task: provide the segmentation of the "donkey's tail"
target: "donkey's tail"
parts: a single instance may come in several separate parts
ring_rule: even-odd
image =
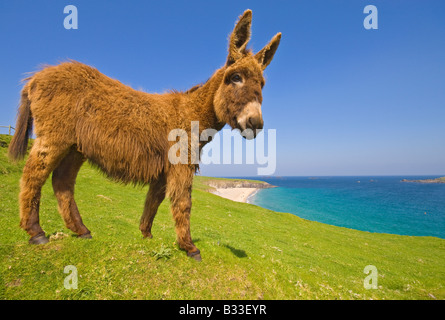
[[[26,153],[28,144],[28,140],[32,133],[32,125],[33,121],[30,108],[31,102],[28,97],[28,89],[26,85],[22,90],[20,106],[18,110],[16,126],[14,135],[10,143],[8,151],[9,157],[11,160],[16,161],[23,159]]]

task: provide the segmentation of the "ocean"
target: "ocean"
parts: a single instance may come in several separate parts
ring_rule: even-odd
[[[348,177],[248,177],[245,178],[266,181],[278,188],[262,189],[249,198],[247,202],[275,211],[291,213],[305,219],[343,227],[372,232],[416,236],[430,236],[445,238],[445,184],[433,184],[406,182],[400,180],[405,179],[415,179],[438,178],[433,176],[402,176],[372,176]]]

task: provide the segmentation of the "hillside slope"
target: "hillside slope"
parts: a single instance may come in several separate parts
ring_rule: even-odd
[[[76,185],[76,200],[84,222],[92,232],[93,240],[78,239],[65,227],[57,211],[56,202],[49,180],[43,188],[40,221],[46,233],[52,236],[49,244],[41,246],[28,245],[28,236],[19,226],[18,204],[17,199],[21,169],[24,163],[10,164],[6,157],[6,148],[4,142],[0,148],[0,299],[445,299],[445,240],[431,237],[413,237],[371,233],[342,228],[305,220],[290,214],[274,212],[250,204],[234,202],[206,192],[205,177],[196,177],[193,194],[192,223],[192,236],[204,259],[200,264],[186,256],[175,244],[174,225],[167,200],[161,205],[153,227],[154,238],[150,240],[143,239],[138,227],[148,187],[124,186],[111,181],[87,164],[82,167]],[[64,268],[70,264],[78,269],[78,290],[64,289]],[[376,266],[378,285],[377,289],[364,289],[364,281],[367,276],[363,269],[369,265]],[[7,141],[8,137],[0,136],[1,141]]]

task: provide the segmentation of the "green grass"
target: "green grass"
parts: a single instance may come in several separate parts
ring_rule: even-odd
[[[87,164],[82,167],[76,185],[76,199],[85,224],[92,231],[93,239],[78,239],[65,227],[57,209],[50,182],[45,183],[42,194],[40,222],[47,235],[53,235],[49,244],[38,246],[28,245],[28,235],[19,228],[18,202],[19,180],[24,161],[14,165],[7,161],[5,146],[0,148],[0,299],[435,299],[445,299],[445,240],[432,237],[413,237],[363,232],[305,220],[290,214],[274,212],[253,205],[231,201],[206,192],[206,177],[196,177],[193,193],[192,236],[202,255],[203,261],[198,263],[179,250],[175,241],[174,224],[167,199],[160,207],[153,226],[153,240],[143,239],[138,227],[148,187],[125,186],[112,182]],[[78,271],[78,289],[64,289],[64,267],[74,265]],[[378,289],[364,289],[365,275],[363,271],[367,265],[374,265],[378,272]],[[0,140],[5,141],[8,136],[0,136]]]

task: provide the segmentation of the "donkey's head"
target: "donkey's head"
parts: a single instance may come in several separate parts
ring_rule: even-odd
[[[222,69],[224,73],[223,79],[216,93],[214,102],[215,112],[220,122],[228,123],[233,128],[240,129],[242,132],[247,129],[251,129],[254,134],[243,134],[245,138],[251,139],[255,137],[258,130],[263,129],[263,122],[261,109],[262,97],[262,89],[265,83],[263,72],[272,60],[280,42],[281,37],[281,33],[276,34],[266,46],[256,54],[247,49],[247,45],[250,39],[252,14],[251,10],[246,10],[239,19],[230,37],[229,44],[229,52],[226,64]]]

